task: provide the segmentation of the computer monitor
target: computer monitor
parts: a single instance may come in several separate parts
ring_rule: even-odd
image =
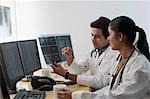
[[[45,60],[47,64],[52,64],[54,62],[61,62],[65,61],[65,57],[62,55],[61,50],[63,47],[71,47],[72,49],[71,39],[70,35],[49,35],[51,36],[47,35],[43,35],[42,37],[42,34],[39,38],[40,45],[44,56]]]
[[[5,43],[1,43],[0,46],[0,57],[1,55],[0,59],[2,67],[2,69],[5,75],[4,76],[5,80],[6,78],[6,83],[8,84],[10,93],[15,93],[16,91],[16,83],[24,77],[24,72],[22,66],[22,62],[21,60],[19,51],[18,46],[16,42],[9,42]]]
[[[10,98],[7,87],[6,83],[4,79],[1,67],[1,63],[0,66],[0,99],[10,99]]]
[[[32,40],[28,40],[22,41],[18,41],[18,45],[21,58],[22,62],[23,68],[25,75],[30,74],[31,74],[35,71],[41,68],[41,65],[39,55],[37,44],[36,39]]]

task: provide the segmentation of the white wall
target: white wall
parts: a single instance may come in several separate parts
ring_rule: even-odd
[[[69,33],[71,34],[75,58],[78,59],[90,48],[91,48],[90,33],[90,26],[89,28],[90,22],[91,22],[95,20],[101,16],[105,16],[111,19],[117,16],[124,15],[131,17],[134,21],[146,31],[149,43],[150,43],[150,33],[149,35],[150,29],[150,13],[148,5],[150,5],[150,1],[149,3],[148,0],[140,1],[142,0],[126,1],[115,1],[117,0],[109,1],[78,1],[50,1],[46,0],[44,1],[40,0],[36,1],[23,1],[20,0],[16,1],[16,13],[17,37],[18,39],[27,38],[31,38],[37,35],[37,34],[41,34],[50,33],[48,34],[57,33]]]

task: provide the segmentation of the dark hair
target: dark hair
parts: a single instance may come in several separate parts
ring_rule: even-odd
[[[115,31],[117,33],[121,32],[126,35],[128,40],[130,44],[133,44],[134,41],[136,36],[136,32],[139,32],[139,38],[137,43],[137,47],[140,51],[141,53],[145,55],[148,60],[150,61],[149,48],[148,41],[147,43],[146,35],[143,29],[138,27],[139,26],[136,26],[134,22],[131,18],[125,16],[122,16],[118,17],[114,19],[110,22],[110,26],[111,30]]]
[[[100,18],[90,24],[91,27],[96,28],[102,29],[102,32],[105,38],[107,38],[109,35],[108,28],[110,21],[108,18],[104,17],[100,17]]]

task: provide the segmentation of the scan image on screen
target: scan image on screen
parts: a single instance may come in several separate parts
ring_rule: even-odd
[[[56,35],[50,36],[48,35],[44,36],[46,35],[42,36],[42,34],[39,38],[39,40],[42,52],[44,56],[45,60],[47,64],[52,64],[54,62],[61,62],[65,61],[65,57],[62,55],[61,50],[62,48],[66,47],[70,47],[72,48],[71,40],[70,35]]]

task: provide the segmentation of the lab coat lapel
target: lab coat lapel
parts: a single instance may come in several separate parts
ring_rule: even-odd
[[[122,67],[118,74],[112,87],[112,91],[113,89],[117,89],[115,88],[120,84],[119,80],[120,82],[121,73],[123,69]]]

